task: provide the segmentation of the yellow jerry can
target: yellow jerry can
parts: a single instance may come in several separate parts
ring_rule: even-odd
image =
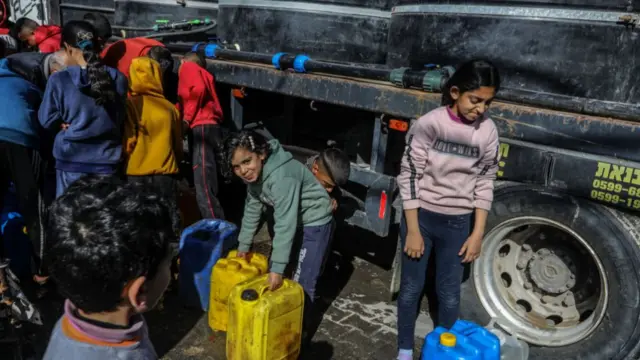
[[[226,346],[227,360],[294,360],[299,358],[301,341],[304,299],[304,293],[302,288],[298,283],[285,279],[281,288],[272,292],[268,290],[267,279],[268,275],[264,275],[240,284],[233,288],[229,297],[229,321]]]
[[[219,331],[226,331],[228,319],[228,298],[232,288],[238,284],[251,279],[260,275],[265,274],[268,268],[268,260],[266,256],[256,253],[249,253],[248,260],[241,258],[237,258],[237,250],[232,250],[226,258],[218,260],[212,271],[211,282],[210,304],[208,318],[208,322],[211,329]]]

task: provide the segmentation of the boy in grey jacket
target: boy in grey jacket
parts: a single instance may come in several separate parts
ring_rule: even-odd
[[[64,194],[55,201],[51,209],[51,237],[52,243],[50,272],[62,296],[66,298],[64,314],[55,326],[44,359],[85,360],[150,360],[158,358],[148,335],[147,327],[142,314],[155,306],[169,284],[171,256],[169,243],[178,237],[178,221],[176,208],[159,195],[135,183],[124,184],[114,175],[88,175],[73,183]]]

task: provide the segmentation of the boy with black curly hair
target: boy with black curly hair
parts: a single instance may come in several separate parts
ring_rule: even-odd
[[[64,194],[55,201],[51,208],[50,229],[52,244],[49,272],[57,284],[60,294],[66,298],[63,315],[54,328],[44,359],[48,360],[61,359],[70,360],[157,359],[157,355],[149,338],[146,324],[141,314],[153,308],[169,285],[171,256],[169,243],[178,237],[178,220],[174,205],[156,193],[135,183],[124,183],[114,175],[88,175],[73,183]]]
[[[348,181],[350,174],[350,162],[349,158],[345,152],[338,148],[334,142],[328,142],[327,147],[321,152],[306,159],[306,165],[323,187],[330,194],[332,202],[332,208],[335,212],[338,206],[336,198],[331,195],[335,195],[334,189],[343,187]]]

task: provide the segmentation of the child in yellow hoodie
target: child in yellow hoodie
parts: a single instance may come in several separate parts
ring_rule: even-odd
[[[163,96],[163,72],[159,63],[149,57],[140,57],[133,59],[130,68],[130,74],[129,83],[131,95],[127,102],[127,121],[125,122],[124,137],[126,172],[129,181],[146,183],[156,187],[161,192],[170,198],[175,200],[176,192],[176,178],[179,171],[178,165],[182,155],[182,135],[181,122],[178,110]]]

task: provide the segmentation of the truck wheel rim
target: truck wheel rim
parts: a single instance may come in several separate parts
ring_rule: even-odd
[[[595,252],[583,238],[566,226],[546,218],[534,217],[520,217],[505,221],[490,231],[484,238],[481,257],[473,264],[473,277],[476,291],[483,306],[492,318],[496,318],[499,326],[531,344],[550,347],[566,346],[581,341],[598,327],[607,309],[608,285],[604,267]]]

